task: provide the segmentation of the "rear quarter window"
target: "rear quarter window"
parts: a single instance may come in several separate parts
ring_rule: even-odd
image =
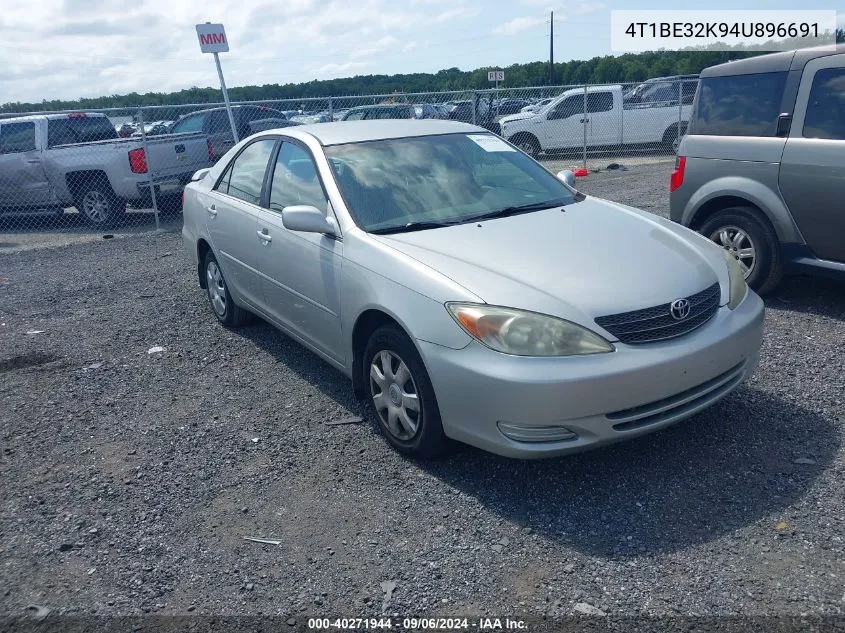
[[[803,134],[804,138],[816,138],[838,140],[845,140],[845,69],[841,68],[820,69],[814,77],[809,96],[804,123]]]
[[[775,137],[787,73],[777,72],[715,77],[707,77],[700,80],[696,110],[690,123],[690,133],[700,135]]]

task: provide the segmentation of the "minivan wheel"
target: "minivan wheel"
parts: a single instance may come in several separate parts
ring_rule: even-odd
[[[213,253],[209,250],[206,255],[204,264],[206,288],[212,312],[220,323],[228,327],[236,327],[244,324],[248,319],[249,313],[235,304],[230,293],[221,269]]]
[[[368,398],[382,433],[391,445],[400,452],[414,457],[427,458],[443,454],[448,447],[448,440],[444,433],[433,388],[420,356],[408,336],[398,327],[390,325],[381,327],[373,333],[366,347],[362,363]]]
[[[723,248],[741,264],[748,285],[762,295],[770,291],[779,283],[782,273],[782,264],[780,260],[778,239],[775,233],[765,221],[760,218],[755,210],[745,207],[734,207],[720,211],[701,226],[699,232]]]

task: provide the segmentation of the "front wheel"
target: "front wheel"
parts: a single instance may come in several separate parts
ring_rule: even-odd
[[[443,431],[440,415],[433,388],[421,358],[408,336],[396,326],[386,326],[374,331],[364,351],[363,376],[370,402],[382,433],[393,447],[404,454],[424,458],[440,455],[447,450],[449,443]]]
[[[536,160],[539,156],[541,148],[537,139],[529,134],[525,134],[520,136],[513,137],[508,141],[516,146],[516,147]]]
[[[782,267],[777,236],[765,221],[760,218],[755,210],[744,207],[732,207],[719,212],[704,223],[698,231],[723,248],[739,262],[748,285],[760,294],[764,294],[775,288],[782,276]]]

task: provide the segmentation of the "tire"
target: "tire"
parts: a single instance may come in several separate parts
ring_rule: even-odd
[[[377,329],[371,336],[365,349],[363,360],[363,382],[368,401],[377,421],[382,434],[396,451],[417,458],[430,458],[445,454],[451,444],[443,431],[439,410],[433,388],[421,358],[408,336],[398,326],[388,325]],[[404,366],[407,377],[401,384]]]
[[[249,313],[234,303],[221,269],[212,251],[209,250],[205,256],[204,269],[206,277],[206,290],[212,312],[219,322],[227,327],[238,327],[246,323],[249,319]]]
[[[126,205],[113,191],[107,181],[102,178],[92,178],[87,182],[79,183],[75,188],[74,203],[83,220],[90,226],[97,228],[109,228],[115,226],[123,216],[126,210]]]
[[[508,140],[509,142],[534,159],[538,159],[541,149],[539,142],[532,134],[523,134],[521,135],[516,135]]]
[[[775,288],[781,279],[783,270],[778,239],[774,231],[766,221],[760,217],[759,212],[749,207],[731,207],[718,212],[710,218],[700,227],[699,232],[727,250],[738,259],[743,266],[748,285],[760,294],[766,294]]]

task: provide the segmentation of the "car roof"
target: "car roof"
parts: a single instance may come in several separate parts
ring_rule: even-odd
[[[54,120],[74,118],[107,118],[106,114],[100,113],[79,112],[69,113],[52,113],[46,112],[42,114],[32,114],[23,116],[0,118],[0,123],[25,122],[40,120]],[[76,117],[71,117],[71,113],[77,115]]]
[[[816,58],[845,53],[845,44],[836,46],[826,46],[801,49],[794,51],[778,52],[729,62],[706,68],[701,73],[701,78],[775,72],[783,72],[793,70],[802,70],[807,63]]]
[[[414,120],[410,119],[381,119],[378,120],[344,121],[329,123],[308,124],[290,128],[280,128],[279,132],[290,136],[307,135],[312,137],[324,146],[389,139],[456,133],[488,133],[484,128],[465,123],[435,119]]]

